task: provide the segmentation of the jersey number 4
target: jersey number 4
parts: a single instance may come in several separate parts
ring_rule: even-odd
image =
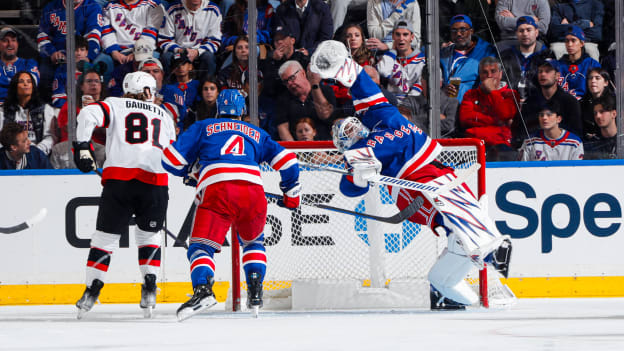
[[[149,128],[148,118],[142,113],[131,113],[125,117],[125,125],[126,129],[125,136],[125,140],[130,144],[141,144],[147,141],[149,137],[148,127]],[[161,120],[157,119],[152,119],[151,124],[153,128],[151,137],[153,146],[163,150],[163,146],[159,142],[159,137],[161,124]]]
[[[239,135],[232,135],[227,141],[221,149],[221,155],[227,155],[225,154],[234,155],[245,155],[244,151],[244,138]]]

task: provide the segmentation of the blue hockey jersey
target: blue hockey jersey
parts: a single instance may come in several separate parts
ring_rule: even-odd
[[[600,63],[592,58],[586,53],[584,52],[579,60],[572,62],[567,54],[563,56],[559,61],[560,80],[559,85],[566,91],[580,100],[585,94],[587,87],[587,73],[593,68],[599,68],[601,67]]]
[[[435,159],[441,150],[441,146],[415,125],[400,114],[397,108],[389,103],[379,88],[363,69],[350,89],[353,99],[356,113],[361,114],[361,121],[371,131],[368,137],[360,140],[349,148],[353,149],[371,147],[382,166],[381,174],[393,177],[404,178],[408,176]],[[340,189],[346,196],[360,196],[369,189],[356,186],[344,175],[341,180]]]
[[[294,153],[285,149],[271,138],[265,131],[249,123],[230,119],[206,119],[194,123],[183,133],[178,137],[177,141],[167,147],[163,153],[163,165],[166,170],[175,175],[186,176],[188,172],[188,167],[198,160],[199,166],[197,186],[198,192],[210,184],[226,181],[241,180],[256,184],[262,185],[262,180],[259,164],[265,162],[280,173],[281,177],[280,188],[289,189],[297,185],[299,174],[299,168],[297,159]]]
[[[23,71],[27,71],[33,74],[35,78],[37,85],[39,80],[39,73],[37,63],[35,60],[31,59],[18,58],[13,64],[6,65],[4,61],[0,60],[0,105],[2,105],[7,96],[9,84],[14,75],[18,72]]]
[[[66,12],[63,0],[54,0],[48,4],[43,8],[37,38],[38,47],[41,56],[45,57],[49,57],[56,51],[65,51],[66,43]],[[100,42],[101,38],[101,27],[103,23],[102,8],[93,0],[85,0],[79,5],[75,6],[74,10],[75,16],[75,27],[76,35],[84,36],[88,43],[88,57],[92,61],[97,57],[101,50]]]

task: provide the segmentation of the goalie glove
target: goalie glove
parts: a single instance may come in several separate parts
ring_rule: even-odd
[[[286,188],[281,186],[280,187],[283,193],[283,199],[278,201],[278,205],[290,209],[294,209],[298,208],[300,204],[300,200],[301,186],[297,181],[294,186],[288,189],[284,189]]]
[[[382,166],[381,162],[374,155],[373,148],[368,147],[344,151],[345,162],[348,164],[353,175],[353,182],[356,186],[364,188],[368,186],[368,180],[377,175],[381,172]]]
[[[73,141],[74,157],[74,161],[77,167],[81,172],[86,173],[90,172],[96,169],[95,154],[92,146],[90,142],[81,142]]]
[[[352,86],[357,78],[358,74],[362,71],[362,67],[352,59],[350,54],[344,44],[338,41],[330,40],[326,40],[319,44],[310,59],[310,71],[318,74],[324,79],[335,79],[348,88]]]

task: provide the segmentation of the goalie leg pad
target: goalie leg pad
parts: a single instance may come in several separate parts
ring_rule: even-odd
[[[445,249],[431,269],[428,275],[429,283],[445,297],[449,299],[465,305],[471,305],[477,303],[479,299],[478,296],[464,279],[474,266],[472,259],[464,253],[455,234],[449,235],[449,244],[447,249]]]
[[[149,274],[152,274],[158,276],[161,260],[161,245],[162,236],[161,232],[149,232],[141,230],[137,226],[135,234],[136,242],[138,249],[139,266],[142,276]]]

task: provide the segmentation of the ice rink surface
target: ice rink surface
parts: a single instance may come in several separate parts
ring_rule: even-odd
[[[425,350],[524,350],[624,350],[624,299],[620,298],[597,299],[520,299],[517,305],[507,310],[478,308],[460,312],[435,312],[419,310],[322,312],[280,312],[262,311],[259,318],[254,320],[248,312],[235,313],[225,312],[222,304],[180,324],[175,318],[175,311],[180,304],[159,304],[152,319],[144,319],[138,305],[98,305],[82,320],[76,320],[76,307],[69,305],[32,306],[0,306],[0,350],[221,350],[225,351],[290,350]]]

